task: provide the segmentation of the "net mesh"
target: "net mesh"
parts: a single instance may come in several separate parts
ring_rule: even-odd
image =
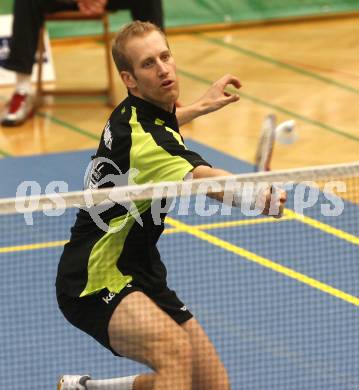
[[[208,192],[219,192],[226,189],[228,178],[130,187],[64,194],[0,200],[0,308],[0,339],[1,343],[0,388],[28,389],[29,379],[41,389],[54,388],[59,375],[90,373],[94,379],[125,376],[147,371],[146,367],[126,359],[116,358],[93,339],[68,323],[58,309],[54,286],[58,262],[76,216],[78,206],[116,202],[123,204],[168,196],[172,203],[158,247],[168,271],[168,283],[206,330],[228,372],[233,389],[326,389],[359,389],[359,311],[359,249],[359,163],[308,169],[235,176],[230,180],[236,191],[244,183],[273,183],[287,189],[288,198],[283,218],[277,219],[263,215],[249,216],[242,207],[228,207],[204,195]],[[146,313],[142,313],[138,321],[146,321]]]

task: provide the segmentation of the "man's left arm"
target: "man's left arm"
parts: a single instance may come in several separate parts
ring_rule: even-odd
[[[242,86],[239,79],[233,75],[227,74],[215,82],[199,100],[188,106],[177,108],[176,113],[177,119],[180,126],[185,124],[200,116],[216,111],[225,106],[231,103],[237,102],[240,98],[237,93],[229,92],[225,89],[231,85],[237,90]]]

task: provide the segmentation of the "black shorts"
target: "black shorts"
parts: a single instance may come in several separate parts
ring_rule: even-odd
[[[135,291],[142,291],[141,288],[129,284],[117,294],[111,293],[106,289],[102,290],[98,293],[83,297],[71,297],[61,293],[57,297],[59,307],[65,317],[71,324],[85,332],[91,336],[115,355],[120,357],[110,346],[108,332],[108,324],[115,309],[124,297]],[[175,292],[166,287],[159,292],[143,292],[177,323],[181,324],[193,317],[182,301],[180,301]]]

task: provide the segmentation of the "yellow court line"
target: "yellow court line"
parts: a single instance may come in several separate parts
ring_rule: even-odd
[[[314,228],[324,231],[325,233],[333,235],[339,238],[356,245],[359,245],[359,237],[350,234],[342,230],[338,229],[314,219],[297,213],[289,209],[285,209],[284,215],[301,222],[306,224]]]
[[[271,222],[276,222],[282,220],[289,220],[294,219],[289,216],[287,217],[282,217],[280,220],[271,218],[261,218],[249,220],[229,221],[210,224],[194,225],[195,228],[207,230],[217,228],[221,228],[252,224],[255,224]],[[0,254],[5,253],[25,251],[41,249],[53,247],[61,246],[65,245],[68,241],[64,240],[62,241],[58,241],[37,243],[15,246],[4,247],[0,247]],[[164,234],[170,234],[182,232],[182,229],[172,228],[167,228],[164,230]]]
[[[286,220],[296,220],[306,224],[354,244],[359,245],[359,238],[336,228],[300,214],[288,209],[285,209],[283,217],[279,219],[275,219],[271,217],[267,217],[254,219],[230,221],[195,225],[187,225],[200,230],[209,230],[219,228],[226,228],[247,225],[278,222]],[[0,253],[6,253],[23,251],[41,249],[66,245],[67,240],[59,241],[36,243],[24,245],[4,247],[0,247]],[[173,228],[166,228],[163,234],[170,234],[183,232],[183,229]]]
[[[53,247],[61,246],[65,245],[68,241],[66,240],[62,240],[64,241],[55,241],[49,242],[35,243],[23,245],[15,246],[4,247],[0,247],[0,253],[6,253],[22,251],[33,250],[48,248]]]
[[[189,225],[201,230],[209,230],[219,228],[226,228],[247,225],[252,225],[257,224],[268,223],[281,222],[285,220],[292,220],[295,218],[289,215],[287,216],[283,216],[282,218],[278,219],[271,217],[260,218],[254,219],[250,219],[231,221],[220,222],[207,224]],[[178,233],[182,231],[181,229],[173,228],[166,228],[163,234],[167,234]],[[166,222],[168,217],[167,216],[165,222]]]
[[[185,224],[177,220],[167,217],[166,220],[168,224],[187,233],[211,244],[238,255],[248,260],[279,273],[326,293],[335,297],[343,300],[354,305],[359,306],[359,298],[351,295],[324,283],[300,273],[287,267],[283,266],[272,261],[240,247],[198,229],[196,227]]]

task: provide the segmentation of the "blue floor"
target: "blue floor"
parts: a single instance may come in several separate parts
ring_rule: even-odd
[[[359,308],[345,300],[316,289],[214,244],[185,233],[163,234],[159,244],[163,258],[168,268],[170,286],[174,288],[203,325],[215,345],[230,375],[233,390],[336,390],[359,389]],[[30,385],[38,390],[55,389],[57,377],[64,373],[89,373],[95,378],[128,375],[145,371],[145,367],[122,358],[115,357],[87,336],[67,323],[58,310],[55,299],[54,286],[57,263],[63,247],[16,251],[8,247],[33,243],[66,240],[74,217],[73,210],[59,217],[48,217],[35,213],[32,226],[25,226],[23,216],[0,216],[0,330],[0,389],[28,390]],[[238,248],[243,248],[272,262],[294,270],[353,296],[359,296],[359,260],[358,246],[294,220],[279,222],[216,228],[205,231],[212,237],[217,237]],[[37,180],[42,188],[51,180],[67,181],[70,190],[82,189],[82,175],[92,151],[85,152],[0,160],[0,169],[6,172],[11,168],[12,175],[0,189],[0,197],[13,196],[21,180]],[[250,165],[189,140],[187,145],[215,165],[237,173],[252,171]],[[320,217],[317,208],[310,209],[311,217],[358,236],[358,233],[359,206],[347,203],[343,215],[333,219]],[[216,215],[209,219],[192,214],[184,217],[172,212],[171,217],[190,225],[244,219],[237,209],[229,216]],[[1,253],[1,248],[9,248],[7,253]],[[291,193],[287,206],[291,206]]]

